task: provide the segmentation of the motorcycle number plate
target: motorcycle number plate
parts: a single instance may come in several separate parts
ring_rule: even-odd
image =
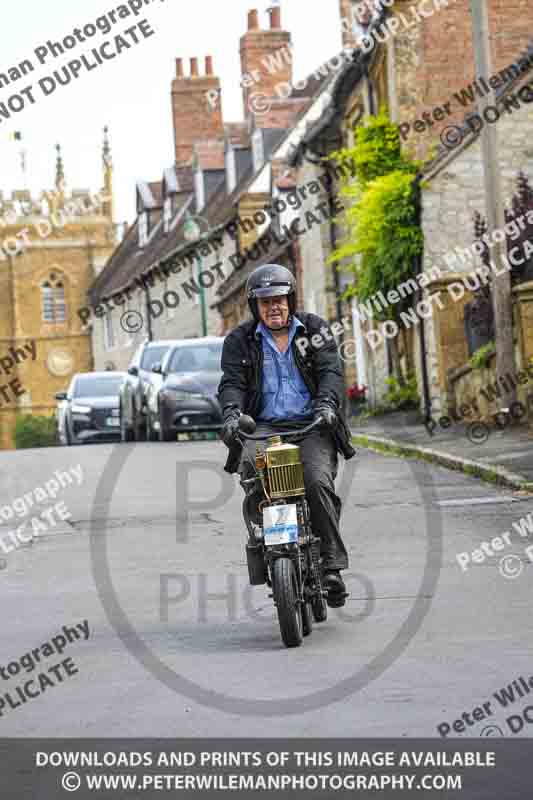
[[[270,546],[282,544],[296,543],[298,539],[297,505],[293,504],[286,504],[270,506],[263,509],[263,525],[264,541],[266,546]]]

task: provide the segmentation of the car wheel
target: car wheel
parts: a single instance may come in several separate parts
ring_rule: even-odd
[[[160,412],[159,419],[159,440],[162,442],[170,442],[176,440],[176,434],[170,429],[165,426],[163,420],[161,413]]]
[[[145,440],[145,433],[146,429],[142,419],[142,414],[138,414],[137,412],[134,412],[133,425],[133,437],[136,442],[141,442]]]
[[[122,406],[121,404],[119,414],[120,412],[120,424],[121,442],[131,442],[133,439],[133,431],[128,427],[124,418]]]
[[[158,437],[157,433],[153,430],[152,425],[152,418],[150,413],[148,409],[146,417],[146,435],[147,441],[151,442],[158,441]]]
[[[68,446],[72,446],[72,441],[69,430],[68,422],[66,420],[65,423],[65,431],[66,445]]]

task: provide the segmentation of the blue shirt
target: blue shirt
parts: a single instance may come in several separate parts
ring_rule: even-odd
[[[257,420],[267,421],[289,419],[303,419],[312,416],[312,397],[294,360],[291,346],[298,327],[303,327],[301,322],[294,316],[289,329],[288,349],[284,353],[280,353],[271,332],[260,322],[256,330],[256,335],[261,335],[263,354],[263,367],[261,408]]]

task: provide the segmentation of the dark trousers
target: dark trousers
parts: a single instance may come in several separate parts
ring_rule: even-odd
[[[339,526],[342,502],[335,491],[335,479],[337,475],[338,464],[337,451],[331,434],[324,430],[315,430],[298,442],[301,452],[306,492],[314,534],[321,538],[322,565],[324,569],[348,569],[348,556],[339,532]],[[244,465],[248,461],[255,465],[256,446],[259,445],[262,450],[267,446],[266,442],[247,441],[242,454],[239,470],[246,478],[250,473],[250,468]],[[256,434],[276,433],[275,427],[264,423],[258,423]],[[284,422],[282,430],[288,430],[291,426]]]

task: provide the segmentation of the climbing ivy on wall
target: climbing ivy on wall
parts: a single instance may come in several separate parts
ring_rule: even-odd
[[[330,263],[352,258],[352,263],[343,268],[354,272],[354,282],[347,290],[345,297],[355,296],[364,303],[380,290],[386,296],[388,291],[397,289],[398,284],[416,276],[416,257],[423,253],[423,234],[417,218],[415,179],[421,164],[411,159],[402,152],[398,127],[389,121],[386,110],[382,109],[378,116],[367,118],[365,125],[357,128],[355,146],[335,152],[332,156],[336,163],[349,168],[357,181],[346,180],[341,184],[340,193],[349,200],[349,207],[340,220],[345,230],[344,238],[330,256]],[[375,312],[376,318],[397,320],[401,311],[405,309],[405,301]],[[357,264],[356,255],[361,257]]]
[[[344,293],[345,300],[355,296],[372,309],[375,319],[399,321],[400,315],[413,302],[414,294],[409,295],[390,305],[372,304],[371,299],[380,291],[386,298],[389,291],[397,291],[400,284],[416,277],[418,269],[418,259],[423,253],[423,234],[419,221],[416,177],[422,164],[402,153],[398,127],[389,120],[386,109],[382,109],[377,116],[367,118],[364,125],[356,129],[354,147],[339,150],[331,156],[337,164],[349,168],[344,172],[356,176],[356,181],[347,179],[341,184],[340,194],[348,200],[348,207],[339,220],[346,234],[328,259],[330,263],[350,260],[342,269],[355,273],[353,282]],[[404,385],[407,377],[401,369],[398,346],[395,339],[390,341],[393,367],[400,385]],[[407,342],[404,337],[407,373],[410,365]]]

